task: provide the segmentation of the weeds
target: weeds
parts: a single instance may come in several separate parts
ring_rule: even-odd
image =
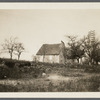
[[[6,83],[1,83],[2,80],[0,80],[0,91],[3,92],[39,92],[95,92],[100,91],[100,84],[99,86],[100,81],[99,77],[100,77],[99,73],[100,71],[100,66],[91,66],[87,65],[71,64],[72,65],[65,64],[67,65],[59,64],[41,63],[32,62],[34,63],[31,65],[27,65],[31,62],[23,63],[25,62],[21,62],[16,64],[12,63],[8,63],[8,67],[6,64],[4,65],[1,64],[0,67],[0,79],[4,79],[4,82]],[[46,78],[51,74],[52,76],[53,74],[68,78],[70,79],[68,80],[52,81],[49,79]],[[42,73],[46,73],[47,77],[43,78],[42,75]],[[13,84],[12,80],[14,80],[16,84]],[[97,75],[98,72],[98,77]]]

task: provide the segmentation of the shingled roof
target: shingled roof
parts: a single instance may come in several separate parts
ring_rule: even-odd
[[[59,55],[60,51],[60,44],[43,44],[41,48],[39,50],[36,55]]]

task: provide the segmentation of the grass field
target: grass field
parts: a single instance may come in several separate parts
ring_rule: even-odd
[[[100,91],[100,74],[98,73],[89,73],[84,71],[84,69],[70,68],[59,67],[59,68],[56,67],[54,68],[49,72],[46,73],[48,74],[44,77],[40,76],[36,78],[32,77],[33,76],[28,73],[26,73],[24,74],[28,77],[25,77],[17,79],[13,79],[11,78],[0,80],[0,92],[95,92]]]

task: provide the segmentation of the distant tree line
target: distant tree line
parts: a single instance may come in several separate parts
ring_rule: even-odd
[[[68,41],[67,45],[69,46],[65,47],[65,50],[63,51],[65,59],[70,59],[74,61],[76,59],[79,64],[79,60],[83,58],[81,57],[87,57],[88,59],[88,63],[91,64],[98,64],[98,63],[100,60],[100,41],[96,38],[95,37],[95,31],[89,31],[89,34],[86,36],[85,36],[79,40],[78,40],[76,36],[66,36]],[[19,42],[17,37],[10,37],[9,39],[5,39],[3,45],[2,43],[2,48],[1,52],[2,50],[5,54],[5,52],[9,54],[11,60],[13,57],[13,55],[16,55],[19,61],[21,54],[25,51],[25,47],[24,49],[23,43]],[[35,62],[36,61],[36,57],[34,57]],[[44,51],[44,55],[45,57],[45,53]]]
[[[64,52],[65,58],[66,60],[66,58],[69,59],[73,59],[71,60],[77,59],[78,63],[79,62],[79,58],[80,59],[84,56],[88,57],[89,63],[90,64],[98,64],[98,63],[100,60],[100,41],[99,40],[95,38],[95,31],[90,31],[88,35],[83,37],[83,38],[79,40],[78,41],[76,36],[66,36],[68,40],[68,47],[66,47]]]

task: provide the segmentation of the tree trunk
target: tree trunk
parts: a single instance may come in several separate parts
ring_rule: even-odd
[[[92,58],[90,58],[89,63],[89,65],[92,65]]]
[[[21,52],[19,52],[18,57],[18,61],[20,58]]]
[[[10,59],[12,59],[12,53],[10,53]]]
[[[18,55],[18,61],[20,58],[21,52],[19,52]]]
[[[20,55],[18,55],[18,61],[20,59]]]
[[[79,62],[79,58],[77,58],[78,64]]]
[[[96,61],[96,65],[98,65],[98,61]]]

